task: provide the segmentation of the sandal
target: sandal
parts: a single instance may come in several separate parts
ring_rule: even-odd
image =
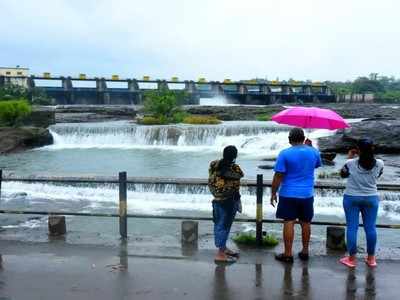
[[[357,263],[358,262],[354,259],[352,259],[348,256],[346,256],[342,258],[338,261],[341,263],[346,266],[350,268],[355,268]]]
[[[275,255],[275,259],[282,262],[289,263],[293,263],[294,259],[293,261],[293,256],[287,256],[283,253]]]
[[[299,259],[303,261],[308,261],[309,259],[309,254],[307,253],[299,252],[298,255]]]
[[[227,250],[226,249],[225,254],[228,256],[236,258],[239,258],[240,254],[238,252],[230,251],[232,250]]]
[[[232,257],[228,256],[226,258],[222,259],[216,259],[215,257],[214,262],[217,264],[225,263],[226,264],[235,263],[236,261],[236,259]]]
[[[365,258],[365,262],[369,267],[373,268],[377,266],[376,260],[375,258],[371,259],[368,259],[368,257]]]

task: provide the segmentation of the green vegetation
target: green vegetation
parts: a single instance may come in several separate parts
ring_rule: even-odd
[[[270,121],[273,114],[269,115],[270,114],[260,114],[262,115],[257,115],[256,118],[257,121]]]
[[[248,233],[240,233],[233,237],[233,241],[237,243],[238,244],[252,246],[256,246],[256,238],[254,234]],[[262,245],[262,246],[267,247],[274,247],[278,245],[279,243],[278,239],[275,236],[271,235],[265,235],[267,236],[263,236]]]
[[[190,124],[209,124],[214,125],[219,124],[222,122],[214,116],[210,116],[194,115],[190,115],[185,117],[184,116],[183,123]]]
[[[326,82],[332,89],[335,94],[342,96],[350,94],[354,94],[373,93],[377,102],[390,103],[400,103],[400,79],[396,79],[395,77],[379,76],[378,73],[371,73],[368,77],[364,76],[360,77],[353,81],[339,82]]]
[[[0,88],[0,101],[14,100],[18,99],[22,99],[27,100],[30,104],[35,105],[52,105],[52,99],[47,96],[43,90],[39,88],[34,88],[30,93],[27,88],[19,85],[11,84],[6,84]]]
[[[210,116],[197,116],[191,115],[183,111],[181,107],[185,96],[185,92],[170,91],[166,89],[158,91],[151,91],[144,94],[144,110],[146,114],[143,118],[139,119],[137,123],[144,125],[161,125],[181,123],[194,124],[219,124],[220,122],[216,117]]]
[[[31,107],[29,103],[23,99],[19,99],[21,100],[16,100],[0,101],[0,126],[9,126],[14,127],[18,126],[22,124],[23,119],[30,115],[31,111]]]

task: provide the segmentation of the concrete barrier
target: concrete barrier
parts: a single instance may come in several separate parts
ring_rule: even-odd
[[[198,222],[194,221],[183,221],[181,225],[182,244],[197,244],[198,240]]]
[[[345,235],[345,228],[341,227],[331,226],[327,227],[326,247],[331,250],[337,250],[344,251],[346,250]]]
[[[52,236],[58,236],[66,234],[66,227],[65,216],[49,216],[48,219],[48,225],[49,235]]]

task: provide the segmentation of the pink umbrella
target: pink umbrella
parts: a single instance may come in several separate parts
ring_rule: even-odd
[[[335,112],[331,110],[327,109],[323,109],[315,107],[303,107],[297,106],[288,108],[272,116],[272,120],[278,123],[283,124],[295,126],[303,128],[322,129],[328,129],[330,130],[346,128],[350,127],[346,121],[339,115]]]

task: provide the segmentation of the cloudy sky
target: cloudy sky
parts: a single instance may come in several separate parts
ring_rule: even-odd
[[[400,77],[400,2],[396,0],[245,0],[115,0],[111,1],[93,0],[0,0],[0,66],[12,66],[19,65],[31,68],[31,72],[37,74],[48,70],[53,74],[74,75],[85,73],[91,76],[109,76],[114,73],[124,77],[141,77],[148,74],[153,78],[168,78],[172,76],[188,79],[203,77],[212,80],[258,78],[279,79],[346,80],[373,72]]]

